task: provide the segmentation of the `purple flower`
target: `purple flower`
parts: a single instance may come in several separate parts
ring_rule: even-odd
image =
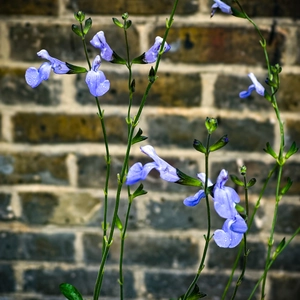
[[[244,220],[241,216],[237,214],[237,215],[232,218],[228,218],[224,223],[222,229],[219,229],[214,232],[214,239],[216,243],[219,247],[226,248],[233,248],[237,246],[241,241],[243,237],[243,235],[247,230],[247,225]]]
[[[93,61],[91,70],[87,73],[86,78],[86,80],[85,80],[87,84],[91,94],[96,97],[104,95],[109,89],[110,88],[110,84],[109,80],[107,80],[103,72],[99,70],[98,70],[100,66],[101,62],[101,58],[98,54]]]
[[[265,88],[259,83],[257,79],[253,73],[249,73],[248,75],[253,83],[253,84],[249,86],[247,91],[243,91],[239,93],[239,97],[241,98],[245,98],[250,96],[253,90],[257,90],[256,91],[259,95],[264,96],[265,94]]]
[[[152,169],[156,169],[160,173],[160,177],[165,180],[171,182],[176,182],[180,179],[177,174],[176,168],[175,168],[159,157],[156,153],[154,149],[151,145],[147,145],[140,148],[142,152],[152,158],[154,162],[147,163],[143,166],[140,162],[134,164],[129,170],[127,176],[126,184],[131,185],[136,183],[141,180],[144,180]]]
[[[223,13],[229,14],[232,14],[233,13],[231,7],[223,2],[219,0],[214,0],[215,3],[213,4],[211,8],[212,8],[211,13],[211,17],[213,17],[218,7]]]
[[[90,42],[94,47],[100,49],[100,52],[101,58],[107,61],[112,61],[113,59],[113,51],[107,43],[105,37],[104,33],[105,32],[101,31],[94,36]]]
[[[26,71],[25,75],[25,79],[28,85],[29,85],[33,88],[37,87],[43,80],[48,80],[51,70],[52,69],[54,73],[59,74],[65,74],[69,72],[70,70],[66,65],[66,63],[59,60],[50,56],[48,52],[46,50],[42,49],[36,54],[40,57],[49,61],[50,62],[45,62],[37,69],[33,67],[28,68]]]
[[[202,198],[205,198],[205,194],[204,190],[199,190],[194,196],[190,196],[183,200],[184,205],[189,206],[195,206],[199,203]],[[205,177],[206,177],[205,173],[201,173],[197,174],[197,176],[202,182],[204,186],[205,181]],[[212,186],[213,184],[209,178],[208,181],[208,186]]]
[[[146,52],[145,52],[143,60],[146,63],[154,63],[157,59],[159,52],[163,40],[164,39],[158,36],[155,38],[155,42],[151,48]],[[168,52],[171,48],[167,43],[166,41],[164,44],[164,46],[163,53]]]

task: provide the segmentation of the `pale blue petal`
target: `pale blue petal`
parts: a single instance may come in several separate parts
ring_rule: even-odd
[[[65,74],[69,72],[70,70],[66,65],[66,63],[61,61],[61,60],[51,57],[47,51],[48,50],[42,49],[36,54],[40,57],[44,59],[49,60],[54,73],[59,74]]]
[[[25,75],[25,79],[28,85],[29,85],[33,88],[37,87],[43,80],[47,80],[49,78],[51,70],[51,65],[48,63],[46,62],[42,64],[38,70],[36,68],[32,67],[28,68],[26,71]]]
[[[107,43],[106,40],[105,36],[103,31],[100,31],[94,36],[90,42],[94,47],[100,49],[101,56],[104,60],[108,61],[112,61],[113,59],[113,51]]]
[[[214,237],[213,235],[214,240],[218,246],[224,248],[228,248],[230,245],[231,240],[230,238],[230,234],[224,231],[224,230],[219,229],[214,232]]]
[[[227,188],[219,189],[219,188],[214,190],[214,199],[213,197],[214,203],[214,207],[219,216],[223,217],[224,218],[233,218],[237,213],[236,209],[235,208],[235,203],[233,200],[235,197],[236,192],[232,189]],[[236,198],[235,201],[237,200]]]
[[[183,203],[185,204],[183,205],[190,206],[195,206],[199,203],[201,199],[205,197],[205,195],[204,190],[199,190],[194,196],[190,196],[185,199],[184,199]]]
[[[254,84],[253,84],[249,86],[247,91],[243,91],[239,93],[239,97],[242,98],[246,98],[250,96],[251,94],[255,89],[255,88]]]
[[[156,167],[156,164],[154,163],[148,163],[143,166],[139,161],[138,163],[136,163],[132,166],[131,167],[128,172],[126,182],[127,185],[131,185],[136,183],[139,181],[144,180],[152,169]]]
[[[245,221],[240,215],[236,215],[235,218],[235,219],[234,223],[231,224],[230,229],[234,232],[238,233],[242,233],[242,234],[246,232],[248,228],[247,229],[247,225]]]
[[[157,36],[155,39],[155,43],[153,45],[144,55],[144,59],[143,59],[145,63],[154,63],[157,59],[160,47],[163,40],[161,37]],[[171,46],[166,43],[168,42],[165,42],[164,45],[164,53],[169,51],[171,48]]]

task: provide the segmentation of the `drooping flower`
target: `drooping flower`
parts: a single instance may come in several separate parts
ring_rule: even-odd
[[[104,74],[99,68],[101,63],[101,59],[99,55],[97,55],[93,61],[91,70],[87,73],[85,81],[88,86],[89,89],[91,94],[96,97],[104,95],[109,89],[110,87],[110,81],[106,79],[105,75]]]
[[[198,191],[194,196],[190,196],[184,199],[183,203],[187,206],[194,206],[198,204],[202,198],[205,198],[205,193],[202,189]],[[205,173],[201,173],[197,174],[197,176],[202,182],[204,186],[205,183],[205,177],[206,177]],[[213,184],[209,178],[208,181],[208,187],[212,186]]]
[[[153,45],[149,50],[144,53],[144,56],[143,61],[146,63],[154,63],[157,59],[159,52],[163,40],[164,39],[158,36],[155,38],[155,42]],[[163,53],[168,52],[171,48],[171,46],[167,44],[167,42],[164,43],[164,48]]]
[[[238,214],[232,218],[228,218],[224,223],[222,229],[219,229],[214,232],[214,239],[216,243],[219,247],[228,248],[233,248],[237,246],[241,241],[243,237],[243,235],[247,230],[247,225],[243,218],[239,215]]]
[[[154,162],[147,163],[143,166],[140,162],[134,164],[129,170],[127,175],[126,184],[131,185],[136,183],[141,180],[144,180],[152,169],[156,169],[160,173],[160,177],[165,180],[171,182],[176,182],[180,180],[178,176],[175,168],[159,157],[156,153],[154,149],[151,145],[147,145],[140,148],[142,152],[152,158]]]
[[[48,52],[44,49],[42,49],[36,54],[40,57],[49,61],[50,62],[45,62],[37,69],[33,67],[28,68],[26,71],[25,75],[25,79],[28,85],[29,85],[33,88],[37,87],[43,80],[48,80],[51,70],[52,69],[54,73],[59,74],[65,74],[69,72],[71,70],[67,67],[66,63],[59,60],[50,56]]]
[[[92,39],[90,42],[94,47],[100,49],[100,52],[101,58],[107,61],[112,61],[113,59],[113,51],[107,43],[106,40],[105,36],[103,31],[99,31]]]
[[[249,73],[248,75],[251,80],[253,84],[249,86],[247,91],[243,91],[239,93],[239,97],[241,98],[245,98],[250,96],[252,92],[252,91],[256,90],[256,91],[259,95],[264,96],[265,94],[265,89],[257,79],[253,73]]]
[[[211,13],[211,17],[213,17],[218,7],[223,13],[229,14],[233,14],[231,7],[223,2],[223,1],[218,0],[214,0],[215,3],[212,5],[211,10],[212,8]]]

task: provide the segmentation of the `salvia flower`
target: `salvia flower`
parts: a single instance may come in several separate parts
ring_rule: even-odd
[[[148,51],[144,53],[144,56],[143,61],[146,63],[154,63],[157,59],[159,52],[163,40],[164,39],[158,36],[155,38],[155,42],[153,45]],[[171,48],[171,46],[166,43],[168,42],[165,42],[164,45],[163,53],[168,52]]]
[[[247,226],[244,220],[241,216],[237,214],[237,215],[232,218],[228,218],[224,223],[222,229],[219,229],[214,232],[214,239],[216,243],[219,247],[226,248],[233,248],[237,246],[241,241],[243,237],[243,235],[247,230]]]
[[[175,168],[159,157],[156,153],[154,149],[151,145],[147,145],[140,148],[143,153],[144,153],[153,159],[153,162],[147,163],[143,166],[140,162],[134,164],[129,170],[127,175],[126,184],[131,185],[136,183],[141,180],[144,180],[152,169],[156,169],[160,173],[160,177],[165,180],[171,182],[176,182],[180,180],[178,176]]]
[[[100,49],[100,52],[101,58],[107,61],[111,61],[114,59],[113,55],[113,51],[107,43],[106,40],[105,36],[103,31],[99,31],[92,39],[90,42],[94,47]]]
[[[223,2],[223,1],[218,0],[214,0],[215,3],[212,5],[211,10],[212,8],[211,13],[211,17],[213,17],[218,7],[223,13],[228,14],[233,14],[231,7]]]
[[[87,73],[86,78],[86,84],[87,84],[91,94],[96,97],[104,95],[109,89],[110,87],[110,81],[106,79],[105,75],[104,74],[99,68],[101,63],[101,59],[99,55],[97,55],[93,61],[91,70]]]
[[[40,57],[49,61],[50,62],[45,62],[37,69],[33,67],[28,68],[26,71],[25,75],[25,79],[28,85],[29,85],[33,88],[37,87],[41,82],[48,79],[50,75],[51,69],[52,69],[54,73],[59,74],[65,74],[69,72],[71,70],[67,67],[66,63],[59,60],[50,56],[48,52],[44,49],[42,49],[36,54]]]
[[[249,86],[247,91],[243,91],[239,93],[239,97],[241,98],[245,98],[250,96],[252,92],[253,91],[255,90],[259,95],[264,96],[265,94],[265,89],[257,79],[253,73],[249,73],[248,75],[251,80],[253,84]]]

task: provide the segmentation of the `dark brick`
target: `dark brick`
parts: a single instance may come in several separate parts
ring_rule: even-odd
[[[82,142],[103,142],[103,137],[100,120],[97,115],[76,115],[54,114],[42,114],[20,113],[13,116],[14,130],[14,140],[17,142],[42,143],[59,143]],[[127,128],[126,125],[125,118],[118,116],[107,116],[105,119],[106,129],[109,141],[109,142],[114,143],[127,142],[127,130],[120,130],[120,128]]]
[[[18,15],[22,14],[31,15],[43,15],[56,16],[58,15],[59,5],[58,0],[42,0],[44,1],[36,0],[29,0],[25,1],[19,0],[15,0],[5,1],[5,0],[0,2],[0,14],[8,15],[13,14]]]
[[[75,238],[73,234],[63,233],[65,234],[53,234],[49,235],[45,234],[25,233],[1,232],[0,235],[0,259],[7,260],[24,260],[47,261],[55,261],[74,262],[74,247],[73,243]]]
[[[239,26],[229,27],[224,26],[220,27],[216,26],[214,27],[193,27],[185,25],[179,26],[174,24],[169,34],[167,42],[176,44],[175,50],[164,54],[164,57],[169,59],[175,62],[209,64],[215,64],[219,63],[230,64],[265,65],[265,59],[264,54],[259,42],[259,37],[253,28],[247,28]],[[285,44],[285,37],[280,33],[276,33],[273,43],[268,48],[270,60],[271,64],[279,63]],[[158,35],[163,37],[164,27],[159,27],[153,31],[152,38]],[[270,33],[263,29],[262,34],[267,37]]]
[[[55,24],[51,23],[51,25],[42,23],[10,23],[9,29],[9,37],[11,53],[10,54],[11,58],[15,60],[44,62],[35,54],[42,49],[46,49],[52,57],[72,63],[73,60],[79,61],[77,60],[85,61],[85,58],[81,39],[71,31],[71,27],[72,23],[66,24]],[[115,51],[121,56],[125,56],[125,43],[119,41],[124,41],[124,34],[122,29],[112,25],[104,25],[93,21],[93,27],[86,36],[87,50],[92,59],[99,53],[99,49],[95,49],[89,42],[97,31],[103,30],[105,33],[106,39],[114,51]],[[138,33],[134,26],[131,26],[128,36],[131,45],[136,45],[138,42]],[[138,53],[138,47],[130,47],[130,53],[133,59],[142,53]],[[39,48],[35,46],[39,44]]]
[[[294,233],[299,226],[299,224],[300,206],[296,204],[298,203],[293,204],[289,204],[281,202],[278,213],[277,218],[276,226],[275,228],[276,232],[283,233]]]
[[[273,263],[272,268],[272,269],[276,269],[288,271],[292,271],[299,272],[300,270],[300,259],[299,254],[300,248],[300,244],[295,242],[296,241],[292,241],[283,251],[277,258],[275,262]],[[275,250],[278,244],[278,243],[274,245],[274,249],[272,250]]]
[[[78,269],[64,270],[60,268],[50,269],[49,270],[43,268],[39,269],[26,270],[24,273],[24,290],[28,292],[38,292],[47,295],[60,295],[59,285],[64,282],[70,283],[77,288],[82,295],[93,295],[94,287],[97,275],[97,271],[82,269]],[[118,272],[106,269],[102,285],[101,295],[106,296],[113,296],[117,297],[119,294],[119,289],[115,287],[117,286]],[[125,295],[127,298],[131,298],[135,297],[133,274],[129,271],[125,270],[124,279],[126,283],[125,286]]]
[[[235,248],[220,248],[214,242],[210,244],[209,251],[208,267],[220,270],[228,269],[232,268],[238,252],[238,246]],[[254,269],[259,270],[264,268],[265,259],[266,255],[266,246],[261,243],[249,242],[248,240],[247,247],[250,251],[247,260],[247,269]],[[239,266],[241,267],[243,262],[243,253],[241,254]]]
[[[294,141],[295,142],[299,148],[300,127],[300,121],[296,120],[286,119],[284,122],[286,128],[285,137],[285,142],[287,146],[286,149],[287,152]]]
[[[33,89],[28,85],[26,84],[25,77],[25,69],[0,68],[0,102],[4,104],[10,105],[15,104],[31,104],[44,105],[46,106],[51,105],[55,105],[59,104],[62,91],[61,90],[62,88],[61,81],[53,78],[46,84],[40,84],[37,88]]]
[[[231,75],[225,75],[223,74],[218,76],[214,88],[215,105],[217,108],[234,110],[241,111],[246,109],[251,111],[255,110],[258,111],[265,110],[269,110],[273,109],[271,103],[261,96],[254,92],[248,98],[242,99],[238,96],[241,91],[247,90],[249,85],[252,84],[250,80],[247,76],[239,77]],[[263,83],[264,79],[257,76],[258,80]]]
[[[270,299],[275,300],[296,299],[300,298],[299,297],[300,291],[300,280],[299,275],[294,277],[287,275],[282,275],[278,274],[277,276],[275,275],[270,276],[270,285],[271,283],[270,292],[270,296],[269,294]]]
[[[298,74],[282,74],[280,77],[280,88],[276,96],[277,97],[277,101],[280,111],[288,111],[293,112],[300,111],[300,105],[298,100],[297,102],[297,98],[300,93],[300,87],[299,83],[300,79],[300,75]]]
[[[152,87],[146,102],[148,106],[179,107],[187,107],[200,106],[201,83],[199,74],[195,73],[184,74],[168,73],[159,73],[159,78]],[[127,105],[129,97],[128,90],[128,78],[127,74],[121,74],[114,72],[105,72],[106,77],[111,81],[110,91],[101,98],[101,103],[113,105]],[[90,104],[95,105],[95,99],[91,97],[82,75],[78,75],[76,84],[77,90],[76,100],[83,105]],[[136,74],[132,76],[136,79],[135,92],[133,96],[133,105],[139,105],[148,84],[148,75]]]
[[[154,272],[147,271],[145,275],[145,280],[147,295],[150,295],[154,299],[168,299],[172,297],[172,299],[178,299],[178,297],[186,292],[194,277],[194,275],[179,274],[175,274],[171,271],[167,273],[167,272],[154,273]],[[228,277],[220,273],[215,275],[205,274],[201,274],[198,284],[199,288],[201,292],[206,294],[208,298],[206,299],[219,299],[222,295],[224,289],[228,279]],[[236,299],[247,299],[253,288],[255,281],[246,277],[245,277],[243,282],[236,295]],[[233,285],[229,290],[227,295],[231,295]]]
[[[145,1],[141,0],[121,0],[112,2],[108,0],[102,0],[101,5],[94,1],[90,0],[78,0],[78,7],[87,13],[96,14],[110,14],[119,15],[128,11],[129,15],[138,14],[146,15],[161,14],[168,14],[171,12],[174,2],[173,0],[166,0],[158,2]],[[183,2],[179,1],[176,12],[176,14],[187,14],[196,13],[198,9],[198,3],[195,1],[189,0]]]
[[[124,264],[129,265],[135,264],[151,266],[156,266],[161,268],[168,267],[178,267],[176,268],[191,266],[198,260],[199,250],[198,245],[196,244],[188,238],[170,237],[144,237],[135,235],[128,233],[126,240],[124,259]],[[98,262],[101,258],[101,248],[100,248],[102,241],[100,236],[95,234],[85,234],[83,239],[85,259],[88,263],[93,263]],[[119,240],[115,240],[110,252],[109,263],[118,263],[119,259]],[[140,245],[137,248],[136,245]]]
[[[15,279],[14,272],[11,265],[1,263],[0,266],[0,279],[1,277],[0,284],[0,293],[5,293],[14,292],[15,290]],[[1,299],[1,295],[0,297]]]
[[[0,221],[9,221],[14,219],[15,218],[14,213],[12,210],[11,203],[11,195],[6,193],[0,193]]]
[[[148,227],[153,228],[157,230],[173,230],[200,229],[204,230],[207,229],[207,216],[205,200],[203,198],[200,203],[197,207],[186,207],[183,203],[184,198],[177,201],[161,198],[160,201],[152,201],[154,200],[147,201],[147,213],[146,218],[142,220],[144,227]],[[212,209],[211,216],[211,225],[213,229],[221,228],[223,224],[224,220],[218,216]],[[191,190],[191,196],[196,192]],[[211,207],[213,208],[212,200],[210,203]]]
[[[0,154],[0,184],[19,184],[40,183],[44,184],[67,185],[68,183],[68,175],[65,161],[66,157],[65,155],[45,155],[37,153],[4,153]]]
[[[300,18],[300,7],[299,3],[293,0],[287,0],[283,2],[279,0],[272,1],[264,0],[253,0],[251,1],[245,1],[241,3],[243,7],[247,14],[251,17],[283,17]],[[238,6],[233,4],[234,8],[238,9]],[[233,1],[227,1],[228,4]]]
[[[300,184],[299,186],[300,178],[299,170],[300,166],[300,163],[296,162],[288,161],[285,165],[283,169],[282,177],[282,181],[281,187],[285,186],[287,182],[288,178],[290,178],[293,182],[292,186],[290,188],[287,193],[287,195],[293,195],[298,196],[300,192]],[[276,178],[274,178],[273,183],[274,186],[276,186]],[[298,141],[300,140],[295,140]],[[298,145],[299,147],[299,142]]]

